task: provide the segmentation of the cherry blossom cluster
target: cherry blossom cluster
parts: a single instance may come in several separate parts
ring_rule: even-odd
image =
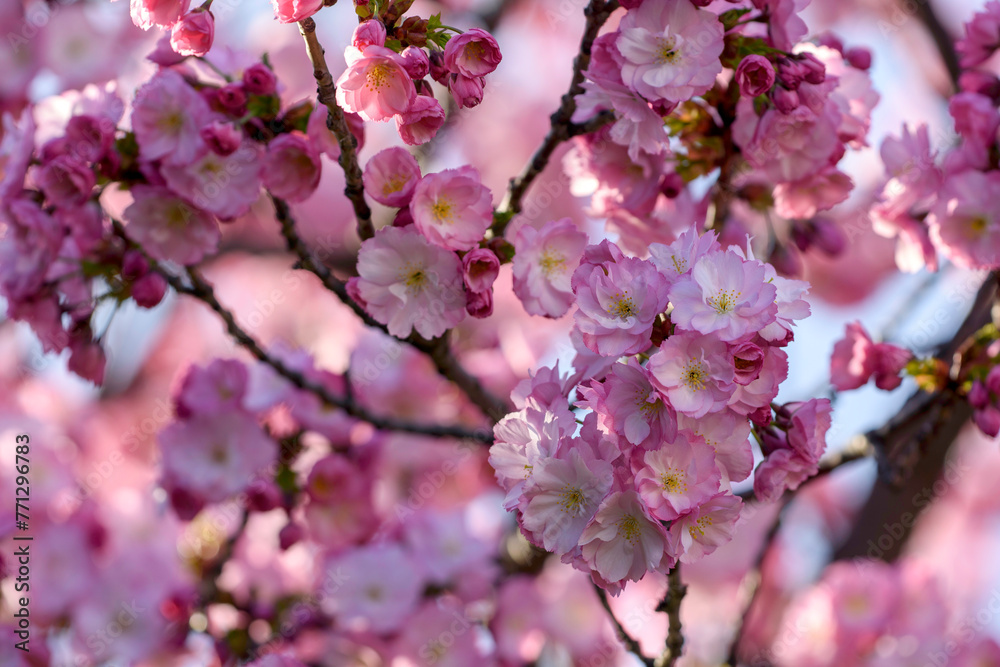
[[[337,81],[337,101],[346,110],[356,113],[366,121],[394,121],[401,138],[409,145],[423,144],[434,137],[445,121],[445,111],[435,97],[427,76],[448,88],[458,108],[473,108],[482,101],[486,75],[494,71],[502,58],[497,41],[485,30],[476,27],[452,37],[441,25],[439,16],[427,21],[407,21],[394,30],[393,38],[389,38],[386,25],[378,18],[366,20],[357,27],[345,55],[348,68]]]
[[[348,288],[357,301],[394,336],[405,338],[414,331],[428,339],[439,336],[463,320],[467,313],[478,318],[488,317],[493,311],[492,286],[499,273],[500,259],[482,240],[493,221],[492,194],[481,182],[478,171],[470,166],[423,175],[415,159],[403,147],[384,149],[370,159],[364,170],[364,190],[375,201],[397,209],[393,224],[377,231],[375,236],[362,244],[358,258],[358,277],[349,280]]]
[[[902,381],[900,374],[914,357],[910,351],[890,343],[875,343],[859,321],[847,324],[845,337],[836,343],[831,358],[831,384],[839,391],[856,389],[866,384],[874,377],[876,386],[880,389],[890,391],[899,387]]]
[[[732,196],[732,224],[754,224],[772,213],[789,221],[787,237],[771,256],[783,273],[796,274],[802,265],[794,254],[813,245],[831,255],[843,250],[843,234],[831,222],[815,216],[846,200],[854,184],[837,166],[847,150],[864,148],[872,110],[878,99],[867,74],[871,56],[865,49],[846,48],[830,34],[813,43],[799,43],[806,31],[791,2],[756,1],[720,14],[687,0],[647,0],[623,4],[629,8],[616,30],[597,37],[575,119],[582,122],[602,110],[614,112],[614,122],[597,133],[577,137],[564,161],[574,194],[591,196],[591,211],[607,220],[610,229],[621,232],[626,249],[640,254],[645,243],[671,241],[675,233],[707,215],[708,199],[694,194],[685,184],[719,169]],[[716,215],[728,218],[731,205],[716,203]]]
[[[182,56],[157,49],[150,57],[160,68],[136,93],[128,120],[132,130],[121,129],[126,104],[111,88],[88,87],[83,93],[69,92],[57,99],[58,110],[38,126],[30,109],[17,121],[6,117],[2,154],[6,156],[0,195],[0,212],[11,230],[0,242],[0,292],[7,301],[11,318],[30,323],[47,351],[71,350],[70,369],[100,385],[106,358],[89,324],[96,305],[105,300],[132,300],[143,308],[151,308],[163,299],[167,285],[162,275],[151,270],[150,260],[192,265],[215,253],[221,236],[220,223],[243,216],[260,197],[264,186],[273,195],[295,203],[313,194],[321,176],[321,152],[336,159],[341,148],[325,124],[326,111],[314,112],[308,103],[281,112],[276,78],[268,65],[259,62],[246,68],[238,80],[212,84]],[[111,225],[115,210],[123,223],[127,240],[118,235]],[[351,125],[362,139],[363,128],[352,115]],[[94,294],[100,286],[107,288],[95,298]]]
[[[916,560],[907,559],[895,564],[864,560],[835,563],[826,570],[820,582],[799,594],[786,612],[781,626],[795,628],[802,641],[783,641],[781,651],[773,651],[778,667],[869,667],[904,664],[915,659],[918,664],[944,664],[960,667],[1000,664],[1000,645],[990,636],[985,615],[992,616],[996,605],[995,598],[988,601],[988,614],[959,615],[946,598],[943,583],[927,566]]]
[[[693,562],[730,540],[743,502],[732,493],[732,484],[747,479],[753,468],[754,456],[748,439],[752,428],[766,457],[757,470],[753,488],[758,498],[770,502],[816,473],[830,423],[830,402],[824,399],[778,406],[772,403],[789,368],[783,347],[792,340],[794,322],[809,315],[806,283],[778,276],[772,267],[739,248],[720,245],[715,234],[688,230],[670,245],[652,244],[649,259],[629,258],[611,241],[584,247],[585,238],[563,221],[555,221],[527,234],[528,247],[515,243],[515,288],[530,307],[556,306],[545,314],[558,315],[575,302],[573,341],[577,351],[574,376],[564,379],[555,368],[543,368],[519,386],[512,397],[518,410],[497,424],[490,460],[507,494],[505,508],[516,510],[523,533],[532,542],[591,574],[595,582],[615,593],[650,571],[667,571],[678,561]],[[576,410],[588,410],[579,425],[568,397],[577,389]]]
[[[871,210],[874,228],[880,234],[897,240],[896,262],[901,270],[913,272],[925,267],[933,271],[938,270],[938,252],[960,267],[990,269],[1000,267],[1000,209],[997,202],[1000,180],[996,159],[998,129],[1000,125],[1000,79],[985,69],[977,69],[997,51],[997,23],[1000,18],[1000,3],[990,2],[965,25],[965,37],[957,43],[963,70],[959,79],[960,91],[950,98],[948,109],[954,123],[955,143],[950,136],[946,142],[956,144],[941,157],[933,147],[927,124],[914,128],[904,127],[900,136],[887,138],[880,148],[887,178],[878,203]]]

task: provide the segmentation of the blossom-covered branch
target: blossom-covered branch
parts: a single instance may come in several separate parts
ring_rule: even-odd
[[[682,582],[680,566],[676,565],[668,574],[668,589],[658,609],[667,613],[669,620],[669,626],[665,649],[657,662],[660,667],[673,667],[681,656],[684,644],[684,639],[680,615],[681,604],[687,591],[687,586]]]
[[[349,128],[344,111],[337,102],[335,84],[325,59],[324,50],[317,37],[315,21],[310,17],[298,22],[300,32],[304,39],[318,89],[318,101],[327,108],[327,125],[337,138],[340,148],[339,162],[345,174],[345,194],[351,202],[357,221],[357,232],[362,241],[374,236],[374,227],[372,221],[370,208],[365,199],[362,172],[358,160],[356,148],[356,141]]]

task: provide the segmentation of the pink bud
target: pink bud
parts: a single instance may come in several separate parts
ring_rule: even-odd
[[[844,55],[852,67],[862,70],[867,70],[871,67],[872,61],[872,55],[870,50],[864,48],[856,47],[848,50]]]
[[[63,207],[70,207],[82,204],[90,197],[97,179],[91,168],[79,160],[67,155],[62,155],[43,165],[36,175],[38,184],[51,203]]]
[[[200,134],[202,138],[213,152],[223,156],[228,156],[235,152],[241,144],[243,139],[241,130],[232,123],[220,121],[214,121],[201,129]]]
[[[167,283],[165,279],[161,274],[154,272],[149,272],[134,282],[132,286],[131,293],[132,297],[136,304],[142,308],[152,308],[159,304],[165,295],[167,287]]]
[[[970,404],[974,409],[979,410],[985,408],[990,402],[990,396],[989,391],[983,383],[976,379],[973,383],[968,395],[968,400]]]
[[[483,98],[484,90],[484,79],[481,77],[475,77],[471,78],[460,74],[456,74],[451,81],[450,86],[451,93],[457,105],[464,108],[472,108],[480,104]]]
[[[430,70],[430,60],[424,50],[413,46],[408,46],[401,54],[404,60],[403,66],[409,76],[415,81],[417,81],[427,76]]]
[[[305,531],[299,524],[290,522],[283,527],[279,533],[279,547],[283,552],[300,541],[305,537]]]
[[[790,235],[795,245],[800,251],[805,252],[812,246],[813,240],[813,233],[811,228],[806,224],[800,221],[793,221],[790,228]]]
[[[269,142],[263,163],[261,175],[264,186],[274,195],[291,202],[299,202],[309,198],[318,186],[321,175],[321,161],[319,152],[306,135],[297,131],[276,137]]]
[[[404,227],[414,223],[413,218],[408,206],[399,208],[391,224],[395,227]]]
[[[1000,432],[1000,412],[994,406],[990,405],[982,409],[974,411],[973,416],[973,420],[982,432],[989,437],[996,437]]]
[[[993,366],[988,373],[985,382],[986,388],[995,396],[1000,396],[1000,366]]]
[[[987,97],[996,102],[1000,99],[1000,80],[993,74],[979,70],[966,70],[961,73],[959,80],[959,86],[962,91],[978,93]]]
[[[149,264],[143,254],[137,250],[127,250],[123,257],[121,273],[122,277],[129,281],[133,281],[145,275],[149,270]]]
[[[189,56],[204,56],[211,48],[214,38],[214,17],[210,11],[195,10],[186,14],[172,27],[170,43],[172,49],[180,55]]]
[[[281,506],[282,498],[282,491],[273,481],[257,478],[247,487],[247,504],[249,510],[257,512],[267,512]]]
[[[171,46],[171,36],[169,33],[163,35],[157,42],[155,49],[145,57],[146,59],[153,63],[162,67],[170,67],[184,61],[185,57],[177,53]]]
[[[222,109],[234,116],[241,116],[245,113],[247,100],[246,93],[241,83],[231,83],[222,87],[216,91],[215,99]]]
[[[470,316],[477,318],[485,318],[490,316],[493,311],[493,293],[492,288],[481,292],[473,292],[468,294],[466,310]]]
[[[495,253],[489,249],[477,248],[464,255],[463,262],[464,281],[470,292],[480,292],[490,290],[499,273],[500,263]]]
[[[275,75],[271,69],[262,63],[256,63],[244,70],[242,78],[245,89],[249,94],[265,96],[274,94],[277,89],[277,80]]]
[[[404,142],[410,145],[417,145],[425,143],[435,136],[445,120],[445,113],[439,102],[433,97],[417,95],[409,109],[403,114],[395,116],[397,130]]]
[[[754,54],[743,58],[736,71],[736,78],[742,96],[752,98],[763,94],[771,89],[775,81],[775,72],[771,62],[762,56]]]
[[[804,80],[808,83],[816,85],[824,82],[826,77],[826,70],[825,65],[810,53],[804,53],[799,55],[800,63],[805,67],[804,76]]]
[[[821,46],[825,46],[833,49],[843,54],[844,50],[844,46],[842,41],[837,36],[830,32],[825,32],[815,38],[817,44]]]
[[[68,364],[69,370],[82,378],[90,381],[99,387],[103,383],[106,361],[104,352],[100,345],[92,340],[87,336],[74,335],[71,339],[69,347],[71,352]]]
[[[683,178],[675,172],[670,172],[665,174],[660,185],[660,192],[669,199],[673,199],[680,195],[685,189],[685,183]]]
[[[798,107],[800,103],[799,97],[796,91],[779,86],[774,88],[771,97],[778,111],[784,114],[790,113]]]
[[[841,227],[832,220],[826,218],[820,217],[813,219],[812,224],[814,233],[813,242],[822,252],[831,257],[839,256],[844,250],[847,244],[847,239]]]
[[[357,26],[353,32],[352,41],[352,45],[361,50],[373,45],[381,47],[384,46],[387,34],[385,27],[379,20],[366,20]]]
[[[731,347],[730,352],[733,362],[735,374],[734,382],[741,385],[748,385],[759,377],[764,361],[764,353],[759,345],[748,341]]]

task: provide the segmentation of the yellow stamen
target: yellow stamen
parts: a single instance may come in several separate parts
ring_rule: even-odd
[[[616,295],[608,309],[609,314],[617,317],[624,321],[633,316],[639,311],[633,299],[628,294],[627,289],[624,293],[620,293]]]
[[[708,375],[707,370],[702,362],[696,359],[690,359],[684,371],[681,373],[681,380],[691,391],[699,391],[704,389]]]
[[[624,515],[617,523],[618,527],[618,536],[624,539],[631,544],[635,544],[639,537],[640,529],[639,522],[634,515]]]

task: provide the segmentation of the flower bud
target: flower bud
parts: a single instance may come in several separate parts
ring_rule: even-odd
[[[744,97],[753,98],[763,94],[771,89],[775,81],[775,71],[771,63],[762,56],[754,54],[743,58],[736,70],[736,79],[741,93]]]
[[[194,10],[184,15],[171,29],[170,45],[173,50],[182,56],[204,56],[211,48],[214,38],[214,17],[210,11]]]

